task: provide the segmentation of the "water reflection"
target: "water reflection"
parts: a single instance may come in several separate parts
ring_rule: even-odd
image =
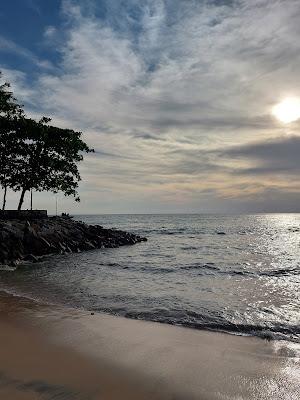
[[[53,257],[30,268],[15,272],[2,272],[0,276],[2,286],[13,287],[18,292],[49,301],[139,318],[186,325],[194,327],[204,327],[265,336],[298,339],[300,331],[299,323],[300,251],[300,216],[296,214],[278,214],[272,215],[221,216],[217,215],[135,215],[90,216],[78,218],[90,223],[97,223],[107,227],[112,226],[147,236],[149,241],[135,246],[116,249],[105,249],[70,255]]]

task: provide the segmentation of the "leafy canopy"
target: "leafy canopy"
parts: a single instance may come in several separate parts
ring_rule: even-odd
[[[33,189],[39,191],[43,190],[56,192],[61,190],[66,196],[73,195],[78,202],[77,189],[80,178],[77,163],[83,160],[82,152],[93,152],[81,139],[82,132],[76,132],[71,129],[65,129],[59,128],[49,125],[50,119],[44,118],[37,122],[32,119],[25,118],[19,121],[17,129],[17,136],[21,139],[22,145],[19,149],[20,153],[20,157],[18,157],[18,172],[15,187],[16,190],[24,189],[28,190]]]
[[[17,102],[10,90],[10,84],[6,82],[0,85],[0,185],[3,187],[12,186],[12,179],[16,171],[15,154],[18,148],[20,141],[16,134],[16,127],[19,121],[24,115],[22,108]],[[0,79],[1,77],[1,70],[0,72]]]
[[[21,107],[13,96],[8,83],[3,83],[0,87],[0,185],[5,188],[9,187],[15,191],[22,190],[19,206],[21,208],[25,192],[33,189],[37,191],[51,191],[55,193],[61,191],[67,196],[74,196],[76,201],[80,200],[77,192],[78,184],[81,179],[77,164],[83,160],[83,153],[93,152],[82,139],[82,133],[69,129],[64,129],[49,125],[50,119],[44,117],[38,121],[26,117]]]

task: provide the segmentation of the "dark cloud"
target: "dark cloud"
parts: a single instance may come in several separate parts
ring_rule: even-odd
[[[165,139],[158,137],[149,133],[144,133],[143,132],[139,133],[133,134],[133,137],[145,140],[162,141],[166,140]]]
[[[168,175],[175,175],[173,174],[182,175],[206,175],[211,173],[220,171],[223,172],[225,168],[209,162],[207,162],[199,157],[199,159],[189,160],[186,159],[182,160],[178,160],[170,163],[164,167],[162,167],[160,172],[163,176],[165,174]]]
[[[210,174],[215,173],[231,172],[232,169],[222,164],[218,163],[218,158],[215,152],[209,152],[203,149],[189,149],[179,148],[165,152],[164,161],[159,167],[160,173],[164,175],[173,175],[175,174],[180,175],[195,176],[199,175],[208,177]]]
[[[250,168],[242,168],[236,171],[242,174],[300,174],[300,136],[286,136],[259,142],[247,144],[245,145],[231,148],[222,153],[223,156],[241,160],[251,161],[256,165]]]
[[[116,158],[125,159],[130,159],[130,157],[118,154],[107,152],[98,149],[94,149],[94,153],[96,156],[112,158],[112,159]]]
[[[184,117],[181,119],[177,116],[178,117],[168,118],[158,117],[156,120],[152,121],[152,127],[157,128],[163,129],[175,127],[186,128],[196,128],[208,130],[223,129],[221,130],[236,129],[242,130],[253,129],[270,129],[270,124],[272,124],[271,116],[266,115],[251,117],[231,115],[222,117],[216,116],[209,117],[195,118]]]
[[[299,188],[294,188],[294,190],[287,191],[286,189],[274,188],[266,188],[259,193],[255,193],[255,195],[240,199],[241,198],[232,199],[230,203],[229,209],[233,210],[237,213],[276,213],[291,212],[300,213]]]

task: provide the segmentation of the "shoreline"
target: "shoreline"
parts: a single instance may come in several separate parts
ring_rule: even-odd
[[[100,315],[111,316],[118,318],[122,318],[126,320],[148,322],[155,324],[158,324],[198,331],[203,332],[219,333],[233,336],[249,338],[255,338],[260,340],[273,342],[274,341],[293,343],[300,346],[299,338],[288,337],[284,337],[280,334],[276,332],[268,331],[265,328],[261,329],[255,333],[252,328],[251,333],[241,331],[241,329],[233,330],[203,326],[188,325],[172,323],[172,322],[148,319],[142,319],[124,315],[120,315],[100,310],[90,310],[82,307],[54,302],[48,299],[40,299],[30,295],[28,293],[24,294],[6,287],[0,289],[0,300],[1,298],[1,293],[5,293],[5,295],[27,300],[35,304],[66,309],[90,314],[89,313]],[[264,331],[264,334],[257,334]]]
[[[97,313],[93,315],[89,312],[59,306],[39,304],[30,300],[0,292],[0,332],[1,342],[6,344],[0,348],[0,398],[17,400],[58,398],[65,399],[205,399],[209,400],[238,399],[298,399],[300,394],[299,386],[300,380],[300,345],[283,341],[267,341],[259,338],[238,336],[208,331],[201,331],[187,328],[130,319]]]

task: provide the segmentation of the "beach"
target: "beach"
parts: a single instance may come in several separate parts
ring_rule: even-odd
[[[208,399],[284,399],[295,400],[300,398],[300,381],[299,362],[300,346],[295,343],[283,341],[267,341],[259,338],[239,336],[172,326],[164,324],[133,320],[109,315],[38,303],[34,301],[2,292],[0,310],[0,398],[17,400],[38,399]]]
[[[300,0],[197,0],[193,1],[149,0],[51,0],[2,0],[0,8],[0,400],[300,400],[300,92],[299,81],[300,27]]]

